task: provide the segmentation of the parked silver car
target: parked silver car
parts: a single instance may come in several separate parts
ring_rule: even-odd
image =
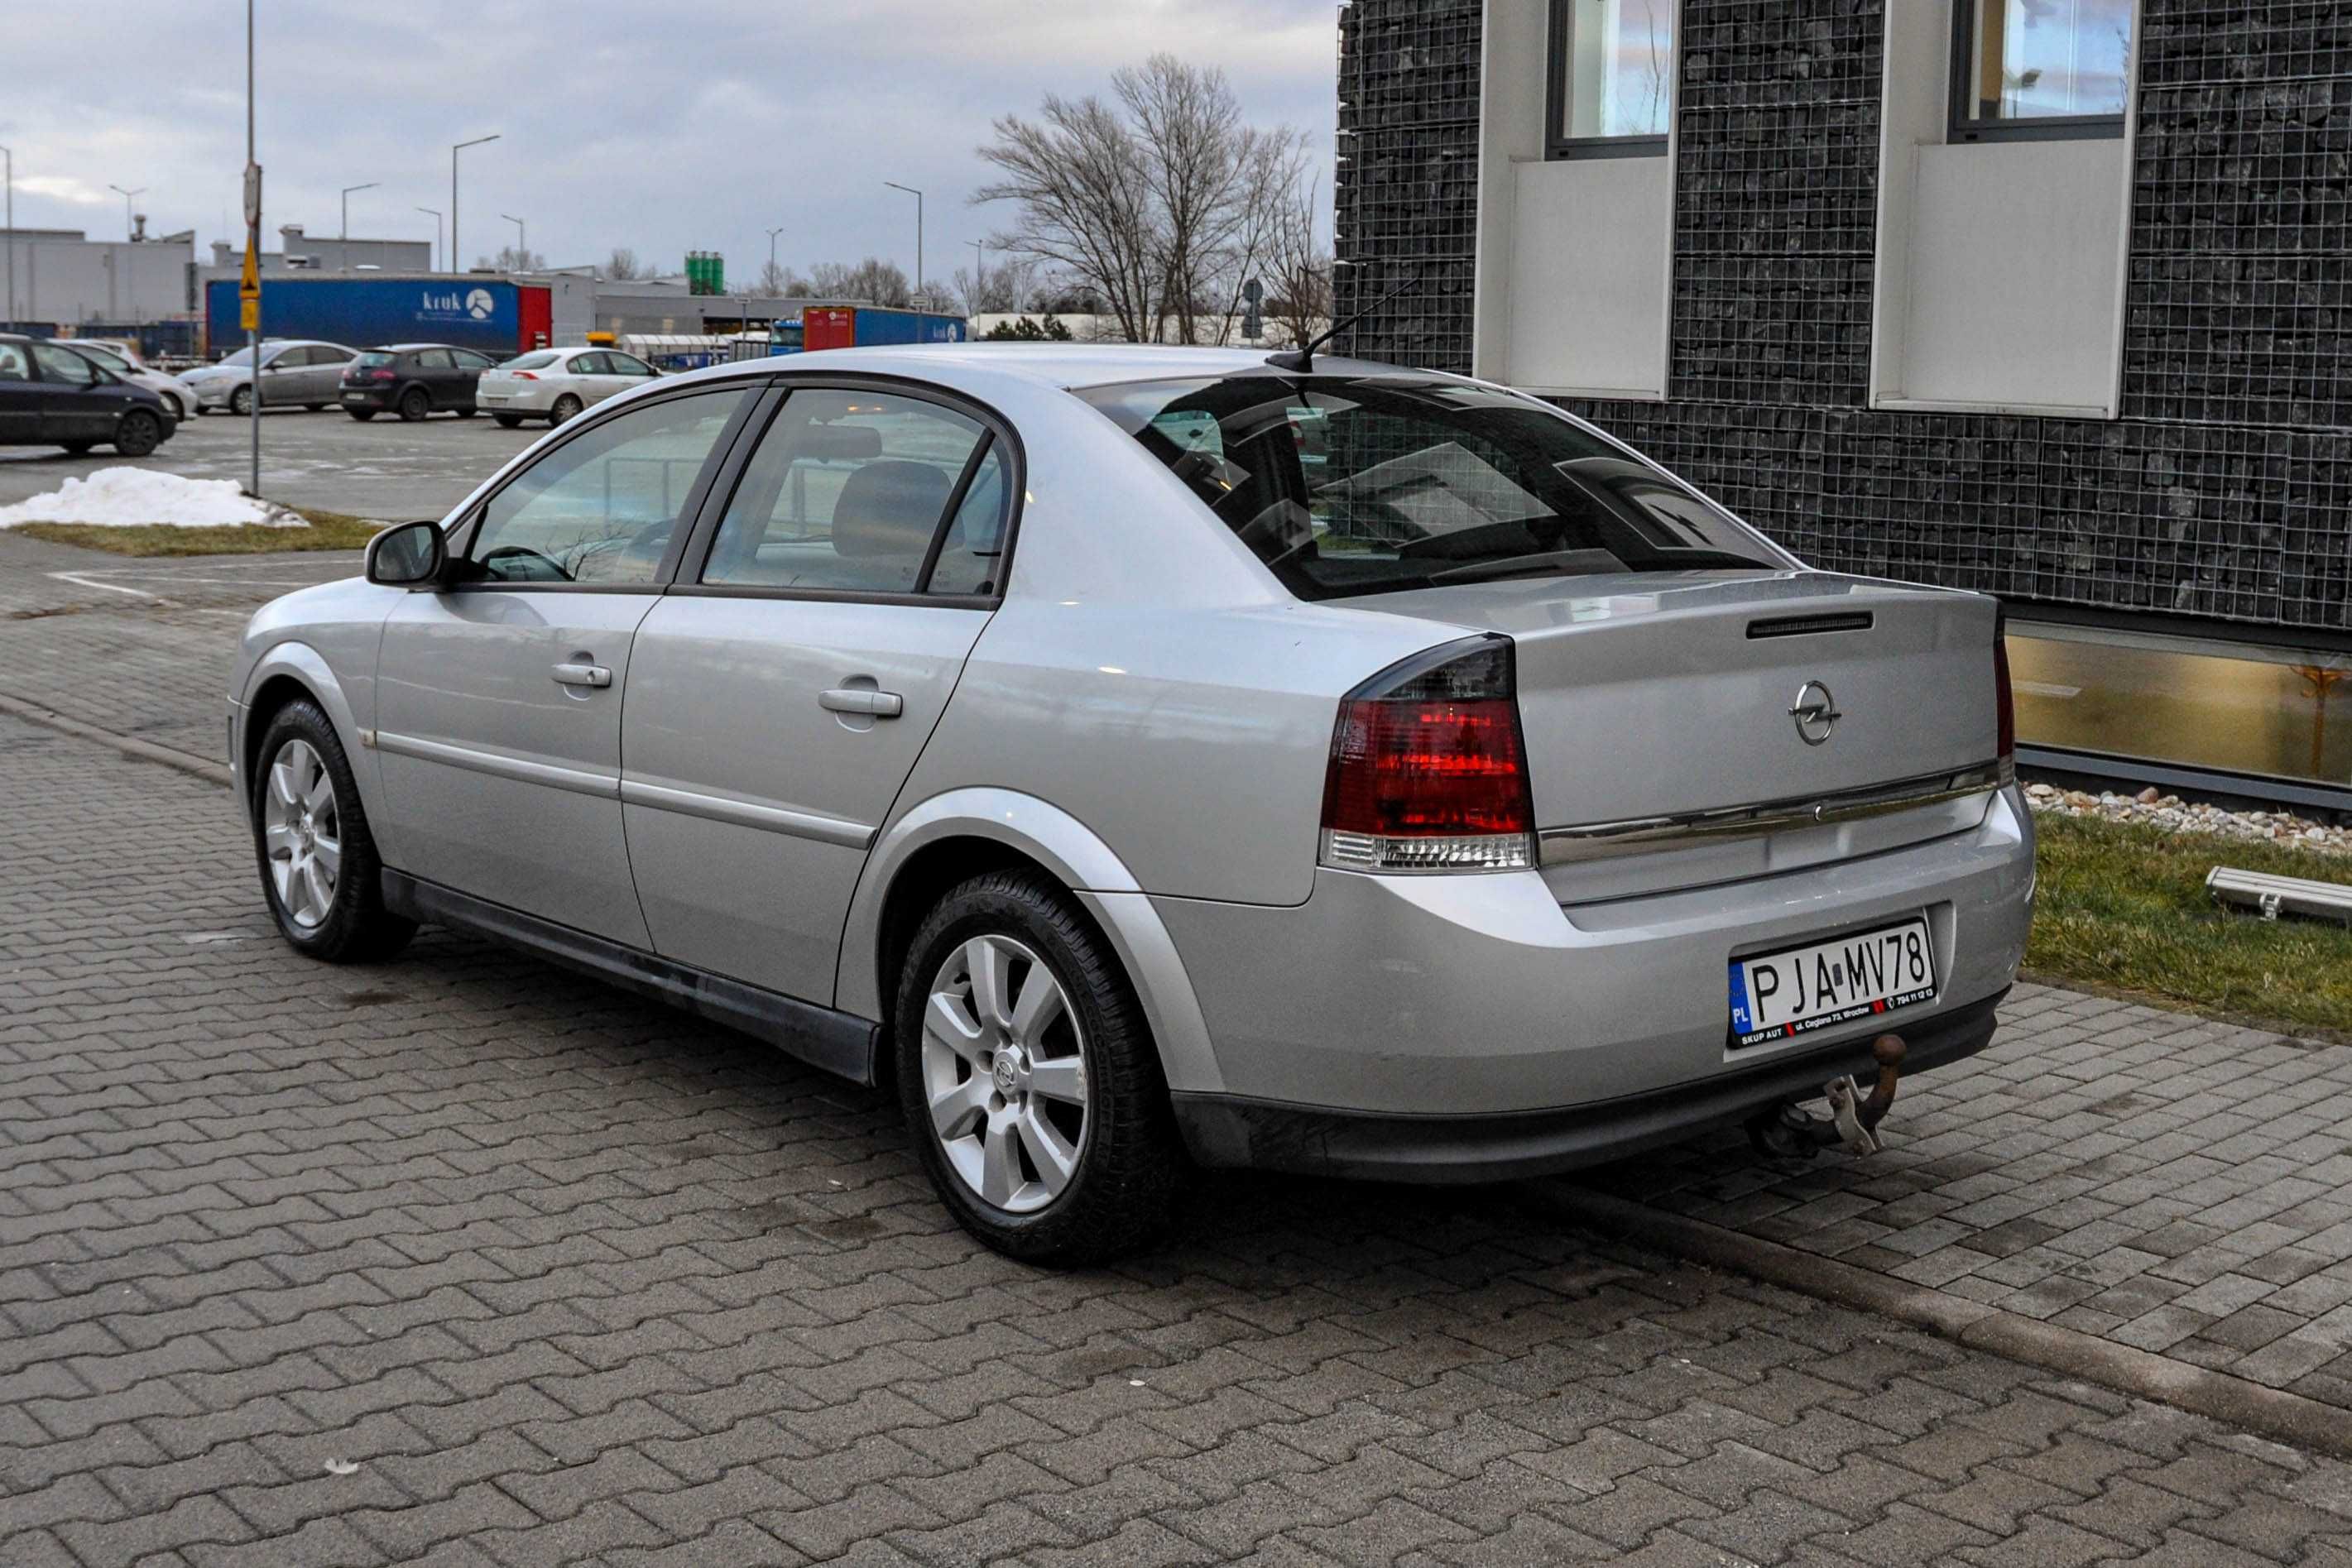
[[[358,350],[336,343],[302,340],[267,340],[260,345],[263,406],[304,406],[314,412],[338,402],[341,374]],[[241,417],[251,413],[253,349],[239,349],[217,361],[184,371],[178,379],[193,396],[196,414],[224,411]]]
[[[893,1084],[929,1174],[958,1218],[993,1247],[1034,1260],[1099,1257],[1149,1238],[1193,1164],[1458,1182],[1558,1170],[1816,1095],[1898,1030],[1914,1070],[1979,1050],[2022,956],[2033,893],[2032,829],[2013,781],[2007,675],[1991,599],[1811,570],[1633,450],[1530,397],[1464,379],[1330,359],[1301,371],[1244,350],[939,347],[835,351],[670,377],[590,411],[518,455],[442,521],[393,528],[370,546],[366,578],[299,591],[253,618],[229,693],[228,737],[271,913],[296,949],[339,961],[391,954],[423,920],[479,931],[740,1027],[854,1081]]]

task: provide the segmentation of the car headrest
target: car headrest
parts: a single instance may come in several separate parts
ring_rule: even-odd
[[[794,443],[795,456],[803,460],[840,462],[865,461],[880,457],[882,447],[880,430],[869,425],[812,423],[799,433]]]
[[[920,462],[893,460],[870,463],[847,477],[832,513],[835,552],[844,558],[889,556],[919,558],[926,552],[949,496],[952,481],[940,468]]]

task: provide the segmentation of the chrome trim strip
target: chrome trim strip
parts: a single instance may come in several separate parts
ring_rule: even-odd
[[[616,776],[561,767],[407,736],[376,731],[375,745],[383,753],[432,761],[494,777],[537,784],[580,794],[610,799],[618,797],[620,781]]]
[[[1540,864],[1549,865],[1671,851],[1706,841],[1761,836],[1784,830],[1883,816],[1990,794],[2013,781],[2014,765],[2006,759],[1966,768],[1811,798],[1544,830],[1538,833]]]
[[[869,847],[876,830],[860,823],[817,814],[754,803],[632,779],[622,780],[618,793],[625,804],[641,806],[860,850]]]

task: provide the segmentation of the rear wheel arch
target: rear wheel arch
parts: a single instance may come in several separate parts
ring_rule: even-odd
[[[904,814],[876,841],[847,915],[835,1005],[857,1016],[887,1019],[908,944],[929,913],[953,887],[993,871],[1034,872],[1067,896],[1071,904],[1109,944],[1143,1007],[1169,1086],[1181,1092],[1215,1092],[1224,1087],[1192,981],[1159,915],[1120,860],[1089,830],[1069,814],[1036,798],[1000,789],[967,789],[935,797]]]

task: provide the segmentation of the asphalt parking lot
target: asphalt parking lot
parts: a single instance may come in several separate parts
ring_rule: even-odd
[[[1569,1183],[1437,1192],[1233,1176],[1203,1184],[1171,1244],[1120,1268],[1046,1273],[983,1252],[947,1221],[883,1098],[798,1067],[759,1044],[468,938],[431,931],[394,964],[337,971],[296,957],[272,934],[233,802],[191,767],[215,756],[228,642],[255,602],[352,567],[350,555],[131,562],[0,535],[0,696],[73,716],[78,734],[0,713],[0,1564],[936,1563],[1807,1564],[2352,1563],[2352,1473],[2339,1443],[2295,1446],[1830,1300],[1660,1254],[1682,1216],[1785,1238],[1822,1271],[1883,1267],[1939,1310],[2105,1312],[2112,1270],[2193,1346],[2230,1351],[2258,1337],[2333,1356],[2352,1270],[2326,1206],[2281,1173],[2352,1191],[2352,1176],[2290,1142],[2342,1124],[2343,1059],[2038,987],[2019,998],[1994,1053],[1906,1090],[1888,1160],[1779,1170],[1702,1141],[1591,1176],[1654,1206],[1644,1247],[1580,1227]],[[2203,1098],[2249,1079],[2261,1098],[2298,1097],[2258,1124]],[[2298,1357],[2256,1372],[2326,1400],[2338,1373]],[[2179,1125],[2122,1138],[2073,1128],[2086,1116],[2137,1129],[2161,1106]],[[108,735],[185,757],[184,767],[124,756]],[[2193,1306],[2288,1279],[2258,1307]],[[2168,1389],[2206,1364],[2168,1361]]]
[[[487,416],[467,419],[442,413],[415,424],[386,415],[362,423],[332,408],[315,413],[302,409],[264,411],[262,491],[274,501],[393,520],[439,517],[511,455],[546,433],[542,423],[505,430]],[[187,419],[152,456],[133,462],[103,448],[79,459],[51,448],[0,448],[0,507],[57,488],[65,479],[130,463],[195,478],[245,481],[249,472],[249,421],[219,414]]]

